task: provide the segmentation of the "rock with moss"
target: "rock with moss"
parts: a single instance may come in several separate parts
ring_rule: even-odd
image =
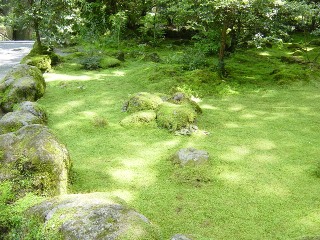
[[[147,110],[154,110],[158,108],[160,104],[164,103],[162,99],[159,95],[153,94],[146,92],[141,92],[134,95],[126,102],[125,103],[123,107],[123,111],[131,112],[135,112]]]
[[[45,92],[46,84],[41,72],[37,67],[21,64],[12,68],[6,75],[0,83],[0,106],[3,112],[9,112],[13,110],[13,106],[18,103],[25,101],[35,101],[42,97]]]
[[[156,120],[159,127],[161,127],[169,129],[170,131],[174,131],[187,127],[195,122],[197,116],[197,112],[196,111],[192,105],[187,103],[183,104],[176,104],[168,102],[164,102],[166,103],[161,104],[157,112],[157,116]]]
[[[202,109],[200,107],[195,101],[191,100],[191,98],[186,94],[182,92],[176,92],[167,100],[170,102],[177,104],[187,104],[193,107],[196,112],[200,114],[201,112],[202,114]]]
[[[42,124],[44,123],[40,118],[33,114],[27,111],[13,111],[15,112],[10,112],[4,115],[0,120],[0,134],[6,134],[4,133],[14,132],[25,126],[33,124]]]
[[[137,126],[141,126],[150,124],[155,123],[156,116],[156,112],[153,110],[145,110],[147,111],[142,111],[133,113],[123,119],[120,123],[120,125],[126,127]]]
[[[24,101],[14,106],[14,111],[24,111],[29,112],[39,118],[40,118],[41,122],[45,124],[46,122],[47,124],[48,119],[46,111],[39,103],[35,102],[28,101]]]
[[[21,64],[26,64],[32,66],[34,66],[41,70],[41,72],[48,72],[51,68],[51,58],[47,55],[34,55],[36,56],[31,55],[27,55],[22,59]]]
[[[67,191],[68,174],[71,166],[70,158],[66,147],[62,144],[59,141],[51,131],[44,125],[35,124],[23,127],[15,132],[0,135],[0,181],[4,181],[9,180],[15,183],[15,192],[17,196],[22,196],[29,191],[40,195],[53,196],[66,193]]]
[[[33,207],[26,211],[27,220],[24,227],[20,228],[20,233],[23,239],[32,239],[34,231],[38,233],[37,237],[41,239],[76,239],[89,240],[93,239],[98,240],[116,239],[121,240],[135,240],[146,239],[153,240],[161,239],[159,231],[146,217],[132,209],[128,208],[122,200],[116,200],[105,193],[91,193],[89,194],[76,194],[59,196],[45,201]],[[25,230],[32,224],[33,232]]]
[[[121,61],[115,58],[111,57],[107,57],[109,56],[102,58],[101,58],[99,66],[103,69],[111,68],[115,67],[120,66],[121,62]]]

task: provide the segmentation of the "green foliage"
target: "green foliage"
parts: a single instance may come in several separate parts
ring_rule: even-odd
[[[30,193],[26,195],[22,198],[18,199],[17,198],[14,192],[14,183],[9,181],[2,181],[0,184],[0,223],[1,239],[6,239],[11,240],[20,239],[19,229],[31,219],[24,218],[24,211],[35,204],[36,204],[43,200],[43,198]],[[32,227],[26,231],[33,232]]]
[[[82,58],[80,61],[81,66],[82,64],[83,69],[90,70],[96,70],[100,68],[101,57],[99,56],[90,56],[88,57]]]
[[[127,16],[126,11],[119,11],[119,12],[110,16],[109,19],[111,22],[113,30],[113,33],[116,40],[116,42],[119,48],[120,43],[121,35],[121,33],[122,33],[124,29],[123,29],[126,25],[127,20]]]
[[[152,11],[147,13],[141,21],[142,25],[139,29],[142,34],[143,39],[148,40],[148,37],[151,37],[151,41],[153,45],[153,46],[157,46],[160,42],[160,41],[164,34],[164,27],[163,29],[164,22],[163,17],[159,11],[159,7],[156,6],[152,8]]]

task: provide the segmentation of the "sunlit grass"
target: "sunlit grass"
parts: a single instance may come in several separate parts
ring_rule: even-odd
[[[318,85],[307,84],[285,87],[270,84],[249,93],[221,97],[205,96],[199,103],[204,111],[197,123],[200,129],[208,131],[210,135],[177,136],[164,130],[151,127],[137,128],[122,128],[119,123],[128,113],[121,112],[122,105],[129,95],[141,91],[161,92],[166,93],[176,84],[169,79],[162,82],[149,77],[155,75],[156,63],[127,61],[121,68],[101,71],[69,73],[61,69],[47,75],[48,85],[46,95],[40,101],[46,108],[49,114],[49,126],[68,147],[73,161],[73,181],[69,188],[71,193],[96,192],[105,192],[122,199],[147,217],[161,228],[165,240],[176,233],[188,234],[196,239],[296,239],[306,236],[320,235],[320,197],[319,193],[320,181],[314,174],[319,164],[320,97]],[[240,70],[247,74],[251,73],[256,79],[262,79],[274,69],[274,59],[265,60],[269,55],[264,54],[242,53],[240,57],[230,61],[230,68],[235,70],[232,76],[241,79]],[[210,163],[206,169],[184,170],[172,164],[170,158],[177,150],[185,147],[193,147],[207,150],[210,155]],[[242,71],[239,67],[247,57],[254,61],[263,58],[252,69],[251,62]],[[105,127],[97,127],[93,122],[96,117],[106,119],[108,123]],[[280,54],[274,51],[271,55]]]

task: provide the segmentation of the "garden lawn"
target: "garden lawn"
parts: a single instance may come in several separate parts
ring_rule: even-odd
[[[199,118],[197,124],[202,131],[209,131],[209,135],[198,133],[192,136],[176,136],[166,130],[152,127],[132,128],[121,127],[119,122],[128,114],[120,110],[130,94],[142,91],[157,92],[168,87],[147,77],[154,64],[146,62],[128,63],[119,68],[97,71],[73,71],[67,72],[62,69],[45,75],[47,82],[47,92],[40,102],[47,109],[49,116],[49,126],[69,150],[73,163],[72,183],[70,187],[70,193],[80,193],[101,191],[108,192],[118,197],[143,214],[161,229],[164,240],[177,233],[182,233],[200,240],[211,239],[297,239],[306,236],[320,236],[320,180],[317,176],[317,170],[320,163],[319,155],[320,137],[320,93],[319,85],[311,83],[283,87],[273,86],[248,93],[218,97],[203,97],[199,103],[204,112]],[[193,169],[177,167],[170,162],[170,156],[180,148],[192,147],[208,151],[210,155],[210,162],[207,166]]]

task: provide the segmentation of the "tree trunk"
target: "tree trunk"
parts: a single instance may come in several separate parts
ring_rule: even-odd
[[[39,48],[41,48],[42,45],[41,40],[40,32],[39,27],[39,23],[35,18],[34,23],[34,29],[36,36],[36,43]]]
[[[225,65],[224,61],[225,55],[226,46],[227,36],[227,32],[228,24],[226,20],[223,23],[220,42],[219,58],[218,69],[220,77],[222,78],[226,76]]]

